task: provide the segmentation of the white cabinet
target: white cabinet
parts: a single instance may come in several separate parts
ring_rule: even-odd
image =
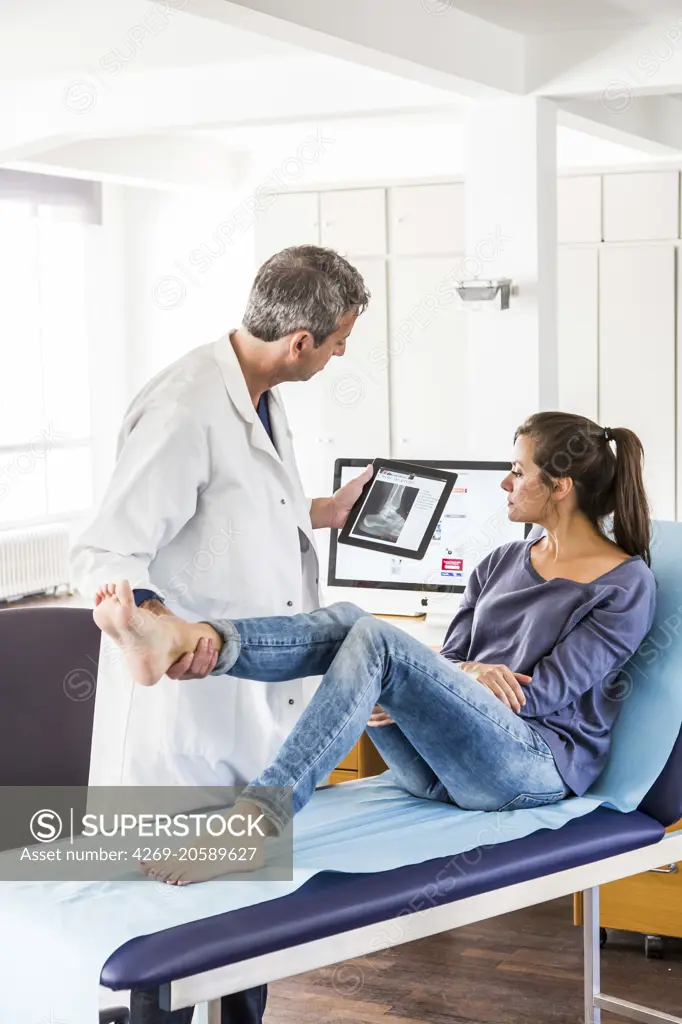
[[[558,243],[599,242],[602,238],[602,180],[600,175],[583,175],[574,177],[563,177],[558,179],[557,188],[558,220]]]
[[[464,184],[437,184],[429,185],[397,187],[388,190],[389,250],[392,254],[432,254],[464,252],[466,247],[465,230]]]
[[[392,456],[396,458],[454,459],[466,457],[467,419],[467,353],[466,334],[467,314],[461,310],[453,290],[437,289],[447,279],[452,277],[453,257],[416,257],[396,259],[389,264],[389,335]]]
[[[383,256],[386,250],[385,190],[381,188],[353,189],[324,192],[320,194],[321,244],[346,256],[352,253],[355,257],[371,255]]]
[[[386,455],[407,459],[467,458],[470,429],[468,411],[481,401],[469,388],[477,355],[474,344],[468,355],[467,332],[472,314],[463,310],[450,284],[465,248],[463,184],[455,183],[281,194],[255,223],[258,262],[285,246],[308,242],[333,247],[360,268],[373,295],[370,307],[356,324],[343,359],[335,359],[312,381],[282,387],[293,431],[298,462],[309,495],[329,494],[335,458]],[[630,426],[642,438],[646,456],[645,473],[655,516],[671,519],[682,506],[682,417],[677,425],[676,394],[682,404],[682,360],[675,357],[675,240],[679,227],[679,174],[675,171],[578,176],[559,179],[558,229],[561,243],[558,260],[559,407],[613,427]],[[505,368],[491,365],[489,373],[502,380]],[[503,334],[513,310],[499,317]],[[503,399],[507,413],[515,401],[512,393]],[[681,461],[678,475],[675,462],[678,449]]]
[[[561,247],[558,254],[558,355],[559,409],[598,421],[599,306],[598,283],[598,250],[594,248],[579,248]]]
[[[645,454],[645,479],[655,518],[674,519],[676,490],[675,465],[675,249],[671,246],[623,246],[603,249],[600,255],[600,325],[599,404],[601,425],[612,427],[626,426],[635,431],[643,443]]]
[[[662,239],[675,239],[679,237],[679,175],[677,171],[663,172],[629,173],[605,175],[603,181],[603,216],[605,241],[642,241]]]
[[[324,392],[321,427],[322,444],[328,486],[331,485],[334,460],[338,457],[387,457],[389,453],[388,387],[386,265],[383,259],[350,258],[361,273],[372,295],[368,308],[357,320],[347,344],[345,356],[333,358],[320,375]]]
[[[275,194],[269,205],[259,214],[255,228],[257,267],[275,253],[287,247],[302,244],[320,244],[319,229],[319,196],[317,192],[305,193],[292,193]],[[264,206],[268,200],[263,199]]]

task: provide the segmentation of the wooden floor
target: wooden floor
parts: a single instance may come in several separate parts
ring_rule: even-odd
[[[265,1024],[415,1024],[577,1024],[582,1021],[582,930],[572,926],[572,900],[564,899],[402,946],[361,959],[306,974],[271,985]],[[641,936],[611,931],[607,947],[602,952],[602,990],[608,994],[638,1002],[672,1014],[682,1015],[682,941],[668,940],[664,961],[646,961]],[[604,1012],[603,1024],[626,1024],[625,1020]]]

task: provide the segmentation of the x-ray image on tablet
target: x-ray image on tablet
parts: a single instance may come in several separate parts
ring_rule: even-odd
[[[374,474],[351,511],[345,526],[338,537],[339,543],[346,543],[416,559],[423,558],[438,521],[456,480],[456,474],[448,472],[390,460],[375,460]]]
[[[353,532],[353,536],[365,536],[390,543],[398,543],[402,531],[419,492],[419,488],[410,484],[394,483],[386,479],[377,479],[367,500]]]

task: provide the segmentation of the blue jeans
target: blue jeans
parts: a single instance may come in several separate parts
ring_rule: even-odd
[[[323,674],[320,686],[270,766],[250,785],[256,787],[292,787],[294,814],[306,804],[315,790],[359,740],[375,705],[380,703],[396,724],[371,728],[367,732],[394,775],[396,782],[412,795],[475,810],[510,810],[553,803],[566,797],[570,791],[560,775],[548,745],[530,724],[454,664],[396,627],[368,615],[352,604],[340,603],[311,613],[291,616],[210,622],[225,642],[213,674],[275,682]],[[241,796],[261,806],[278,828],[285,824],[280,804],[248,786]]]

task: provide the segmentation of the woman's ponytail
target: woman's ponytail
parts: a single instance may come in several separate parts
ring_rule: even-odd
[[[549,490],[556,479],[570,477],[574,485],[578,508],[604,537],[610,537],[630,556],[639,555],[650,566],[651,521],[648,501],[643,480],[643,447],[637,435],[627,428],[605,428],[593,421],[569,413],[544,411],[532,415],[517,431],[515,436],[527,436],[535,441],[533,460],[539,469],[542,481]],[[609,519],[613,525],[609,531]]]
[[[605,443],[615,442],[615,472],[613,486],[614,509],[613,516],[613,536],[616,543],[630,555],[639,555],[650,566],[651,519],[647,496],[643,480],[643,446],[635,433],[626,428],[605,429]]]

